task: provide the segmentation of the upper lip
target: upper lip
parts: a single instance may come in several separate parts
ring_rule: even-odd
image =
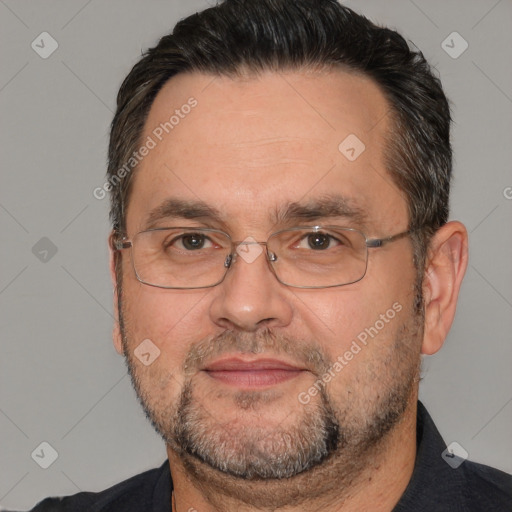
[[[246,371],[269,370],[280,370],[299,371],[304,369],[302,367],[276,359],[268,358],[263,358],[250,360],[246,360],[238,357],[229,357],[216,360],[205,365],[202,369],[206,371]]]

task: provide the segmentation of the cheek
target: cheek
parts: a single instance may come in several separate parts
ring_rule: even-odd
[[[301,313],[303,320],[309,324],[309,331],[313,334],[320,344],[324,344],[328,340],[334,339],[338,343],[343,343],[344,339],[350,336],[364,320],[368,308],[364,306],[364,302],[360,294],[352,291],[348,288],[326,289],[301,295],[304,306]]]
[[[376,396],[392,386],[396,380],[400,380],[400,372],[408,369],[406,364],[403,369],[396,365],[406,356],[400,347],[401,331],[411,320],[410,307],[406,307],[401,300],[393,300],[389,297],[382,297],[365,305],[364,300],[358,302],[354,299],[345,304],[343,308],[338,309],[337,321],[333,322],[331,330],[323,330],[324,338],[320,336],[315,338],[328,354],[331,365],[326,373],[319,377],[336,401],[365,401],[374,402]]]
[[[142,284],[135,279],[129,279],[123,289],[122,299],[123,313],[125,324],[125,334],[131,351],[135,350],[140,343],[148,339],[160,350],[159,360],[173,367],[181,367],[191,343],[211,335],[206,321],[207,315],[206,307],[207,303],[206,296],[210,290],[181,291],[160,289]]]
[[[314,340],[324,349],[333,361],[347,354],[345,359],[362,360],[371,357],[372,351],[367,349],[365,343],[376,340],[385,347],[392,344],[398,328],[405,320],[406,316],[411,312],[414,299],[414,285],[416,272],[411,261],[404,258],[386,269],[380,268],[369,262],[367,275],[359,282],[348,286],[317,291],[303,292],[300,297],[304,305],[301,309],[300,315],[307,331],[312,335]],[[362,347],[359,352],[357,346]]]
[[[366,328],[371,326],[379,319],[379,315],[384,313],[391,308],[396,299],[397,295],[366,294],[358,289],[347,287],[343,289],[339,287],[336,291],[328,290],[323,290],[315,296],[301,296],[304,305],[300,313],[303,323],[307,324],[307,330],[313,335],[315,340],[333,356],[333,351],[337,354]]]

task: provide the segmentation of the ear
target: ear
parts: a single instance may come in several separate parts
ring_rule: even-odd
[[[114,315],[113,338],[113,343],[116,350],[120,355],[123,355],[122,339],[119,318],[119,291],[116,272],[116,263],[119,257],[119,252],[114,249],[114,240],[115,234],[113,230],[109,237],[109,265],[111,278],[113,286],[113,309]]]
[[[436,353],[442,346],[454,319],[459,291],[468,264],[468,237],[466,229],[460,222],[452,221],[442,226],[433,236],[427,258],[423,287],[425,314],[425,323],[424,334],[421,353],[429,355]]]

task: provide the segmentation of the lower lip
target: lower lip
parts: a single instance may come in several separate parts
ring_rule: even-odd
[[[207,371],[206,373],[211,377],[226,384],[241,388],[255,388],[272,386],[292,379],[298,376],[303,371],[301,370],[268,369],[260,370],[229,370]]]

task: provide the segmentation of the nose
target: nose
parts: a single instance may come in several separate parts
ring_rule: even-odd
[[[237,331],[253,332],[265,327],[269,328],[284,327],[290,323],[293,310],[288,297],[290,292],[287,287],[279,282],[273,273],[267,260],[266,253],[261,244],[251,242],[239,244],[224,281],[216,287],[216,293],[210,307],[210,313],[212,321],[221,327]]]

